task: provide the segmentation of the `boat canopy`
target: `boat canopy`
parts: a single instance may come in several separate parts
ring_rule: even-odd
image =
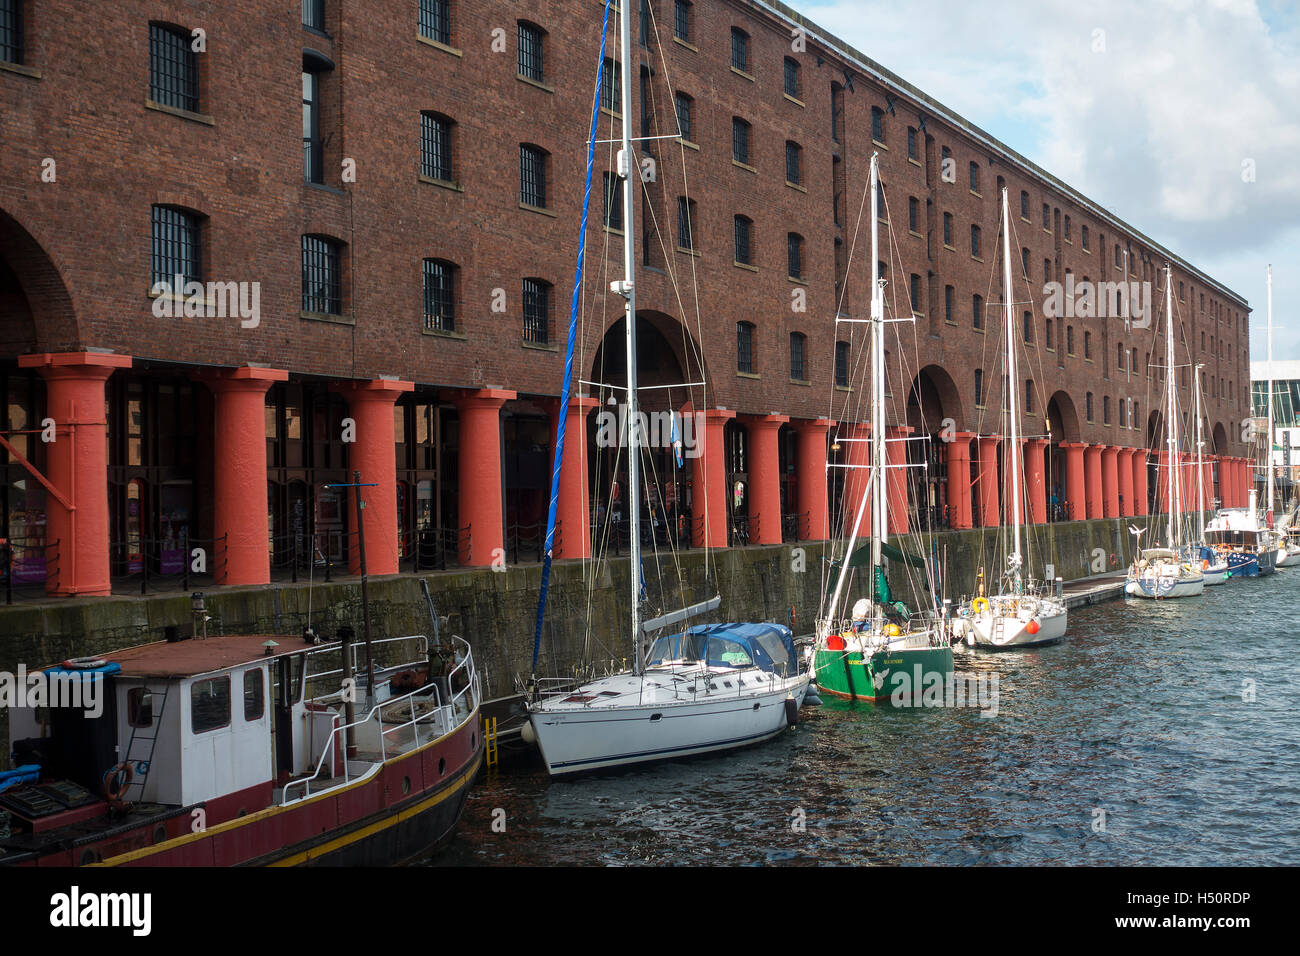
[[[798,672],[798,663],[790,629],[782,625],[763,623],[723,623],[692,627],[684,632],[660,637],[653,644],[647,656],[647,666],[666,666],[704,662],[711,667],[757,668],[787,677]]]

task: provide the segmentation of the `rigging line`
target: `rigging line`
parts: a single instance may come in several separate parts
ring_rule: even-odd
[[[574,279],[560,404],[548,515],[546,541],[538,603],[532,665],[532,672],[535,684],[552,560],[562,464],[573,368],[573,356],[577,335],[577,325],[585,262],[586,238],[594,162],[596,132],[599,115],[599,104],[604,71],[604,60],[611,0],[606,0],[600,52],[600,59],[592,102],[590,145],[587,150],[585,183],[582,214],[579,231],[579,247]]]

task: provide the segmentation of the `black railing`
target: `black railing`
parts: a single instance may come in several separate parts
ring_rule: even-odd
[[[759,534],[759,516],[741,515],[731,515],[729,519],[727,541],[728,547],[736,547],[747,546]]]
[[[810,537],[810,512],[782,514],[781,518],[782,524],[782,542],[806,540]]]
[[[59,556],[59,540],[48,543],[34,543],[40,539],[22,538],[0,539],[0,580],[4,584],[6,604],[14,604],[15,591],[21,597],[44,597],[52,582],[57,585],[58,575],[57,560]]]
[[[227,558],[226,547],[227,535],[214,539],[193,539],[183,532],[178,536],[164,539],[143,537],[109,542],[110,580],[116,590],[135,590],[137,581],[140,595],[171,587],[187,592],[192,585],[214,585],[224,583]],[[194,555],[195,548],[201,550],[201,555]]]
[[[528,553],[530,561],[540,562],[544,559],[547,520],[540,520],[530,523],[512,523],[507,525],[505,546],[507,563],[516,564],[522,562],[522,555]],[[560,541],[561,521],[556,522],[556,544]]]
[[[414,572],[433,570],[446,570],[449,564],[458,564],[467,559],[470,547],[470,525],[463,528],[443,528],[407,529],[400,532],[400,565]]]

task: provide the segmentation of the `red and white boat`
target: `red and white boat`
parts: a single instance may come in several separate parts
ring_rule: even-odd
[[[10,711],[10,743],[20,769],[0,776],[0,864],[45,866],[110,865],[187,866],[280,865],[388,865],[419,858],[452,832],[485,752],[479,716],[481,685],[469,645],[459,637],[433,644],[424,636],[391,638],[371,644],[308,644],[298,637],[242,635],[152,643],[46,669],[28,677],[79,706],[18,707]]]

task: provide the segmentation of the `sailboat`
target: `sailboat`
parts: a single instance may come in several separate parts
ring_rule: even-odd
[[[1268,322],[1267,331],[1268,353],[1267,408],[1267,434],[1265,442],[1264,466],[1266,470],[1266,520],[1274,529],[1273,540],[1276,546],[1275,565],[1280,568],[1300,564],[1300,549],[1283,527],[1279,530],[1274,520],[1275,468],[1273,462],[1273,446],[1275,434],[1274,421],[1274,386],[1272,367],[1273,358],[1272,343],[1272,283],[1271,264],[1267,271],[1267,288]]]
[[[1197,363],[1194,368],[1194,388],[1196,408],[1196,455],[1198,540],[1200,544],[1201,563],[1205,586],[1211,586],[1225,583],[1231,575],[1226,555],[1206,543],[1205,528],[1205,514],[1203,504],[1205,500],[1204,477],[1202,458],[1203,452],[1200,375],[1203,364]]]
[[[1205,536],[1208,543],[1217,547],[1226,554],[1230,571],[1233,575],[1249,577],[1266,576],[1275,572],[1281,552],[1275,534],[1267,525],[1257,510],[1258,494],[1252,483],[1247,508],[1221,508],[1207,525]],[[1273,435],[1273,410],[1271,368],[1271,265],[1268,270],[1269,338],[1270,377],[1268,383],[1267,453],[1269,513],[1266,518],[1271,520],[1272,496],[1272,478],[1271,455]]]
[[[1164,417],[1166,424],[1168,455],[1167,497],[1169,503],[1166,548],[1153,547],[1141,550],[1128,570],[1124,594],[1142,598],[1161,599],[1200,595],[1204,592],[1205,580],[1198,554],[1194,562],[1182,543],[1180,446],[1175,385],[1175,363],[1171,268],[1166,264],[1166,353],[1165,370],[1166,396]]]
[[[1011,501],[1007,516],[1012,527],[1011,550],[1006,557],[1007,567],[999,593],[985,595],[981,569],[978,595],[959,607],[953,623],[954,636],[969,645],[993,648],[1025,647],[1055,643],[1065,636],[1068,610],[1061,599],[1038,591],[1023,575],[1024,555],[1022,548],[1021,506],[1020,425],[1017,362],[1014,331],[1009,212],[1006,187],[1001,193],[1005,298],[1005,336],[1008,390],[1008,420],[1007,469],[1010,476]]]
[[[671,628],[718,608],[720,597],[641,621],[640,436],[638,407],[634,213],[636,194],[629,177],[638,167],[633,155],[630,128],[633,113],[629,78],[638,75],[631,56],[629,5],[624,3],[618,17],[622,62],[622,125],[616,172],[622,181],[624,279],[612,283],[611,290],[625,299],[628,447],[630,621],[627,636],[633,668],[545,695],[535,673],[551,563],[563,451],[563,430],[571,382],[576,326],[576,290],[582,278],[583,244],[580,249],[560,411],[534,654],[534,673],[527,702],[529,721],[522,729],[523,740],[536,743],[552,777],[732,749],[770,739],[794,723],[810,683],[786,626],[769,623],[732,623],[695,625],[676,633]],[[584,240],[596,135],[598,98],[593,104],[582,234]],[[606,2],[603,36],[607,33],[610,4]],[[603,83],[604,39],[598,76]]]
[[[954,669],[947,623],[933,607],[929,614],[914,614],[901,602],[894,602],[883,567],[886,550],[887,508],[884,404],[885,388],[883,278],[873,279],[870,309],[871,343],[871,464],[837,570],[835,587],[817,622],[813,662],[818,688],[840,698],[916,703],[928,689],[948,686]],[[863,562],[855,546],[865,512],[869,512],[869,580],[867,597],[859,598],[847,617],[841,607],[854,569]],[[870,165],[871,264],[878,262],[879,180],[878,155],[873,153]],[[904,551],[890,547],[894,560],[907,559]]]

